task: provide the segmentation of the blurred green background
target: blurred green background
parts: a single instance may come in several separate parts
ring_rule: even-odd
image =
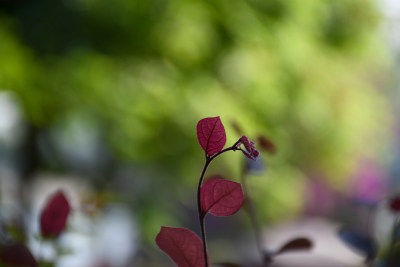
[[[198,120],[205,117],[220,116],[227,133],[227,145],[231,145],[244,133],[252,140],[263,134],[275,143],[278,151],[273,155],[263,152],[261,158],[267,169],[250,180],[262,224],[296,218],[305,208],[304,194],[310,176],[316,175],[340,193],[349,190],[349,182],[365,160],[384,170],[391,164],[395,120],[390,100],[390,77],[392,63],[381,31],[382,17],[377,1],[357,0],[286,1],[282,0],[211,1],[157,0],[140,1],[48,0],[0,0],[0,96],[3,104],[3,133],[0,140],[1,167],[15,172],[25,186],[44,173],[79,177],[94,188],[96,200],[100,208],[110,202],[123,203],[132,212],[139,229],[138,243],[151,255],[167,260],[155,247],[154,239],[161,225],[190,227],[198,233],[195,191],[205,156],[197,141],[195,128]],[[239,179],[243,158],[242,153],[228,153],[212,163],[209,173],[219,173],[234,181]],[[18,125],[9,120],[4,108],[7,103],[16,106],[20,115]],[[234,125],[240,126],[241,132],[234,131]],[[247,220],[240,217],[231,220]]]

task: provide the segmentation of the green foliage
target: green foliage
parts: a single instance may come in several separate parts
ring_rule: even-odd
[[[301,180],[308,171],[318,171],[331,179],[344,180],[351,172],[355,161],[362,156],[375,157],[386,144],[391,119],[385,98],[379,90],[383,85],[386,58],[377,29],[379,16],[373,1],[360,0],[320,1],[249,0],[245,1],[167,1],[163,0],[133,1],[116,0],[111,2],[88,0],[57,1],[43,0],[39,1],[2,1],[0,5],[0,89],[15,92],[21,102],[24,114],[29,122],[40,129],[51,129],[73,118],[88,117],[97,122],[105,143],[117,162],[142,165],[144,175],[131,179],[148,179],[147,191],[156,183],[183,181],[190,189],[195,185],[203,154],[195,139],[194,125],[201,117],[220,116],[230,133],[229,123],[236,121],[250,137],[259,133],[267,134],[277,144],[278,154],[269,162],[274,186],[276,199],[262,205],[285,204],[288,209],[297,210],[299,195],[289,198],[291,181]],[[140,211],[144,228],[156,217],[157,205],[151,205],[151,213]],[[172,186],[157,188],[170,197],[176,189]],[[136,198],[146,202],[150,191],[137,192]],[[149,240],[157,229],[150,225],[152,231],[145,231]],[[238,167],[230,163],[221,166],[234,169]],[[239,136],[227,136],[229,144]],[[191,196],[190,192],[179,196],[183,198]],[[153,176],[156,168],[162,175]],[[266,217],[282,215],[277,212]]]

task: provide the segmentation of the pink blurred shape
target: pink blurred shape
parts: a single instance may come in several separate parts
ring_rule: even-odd
[[[377,167],[376,163],[371,161],[368,161],[361,163],[357,171],[354,179],[352,184],[351,197],[357,202],[368,205],[374,205],[378,202],[382,200],[386,197],[388,187],[387,180],[384,179],[384,175],[381,170]]]

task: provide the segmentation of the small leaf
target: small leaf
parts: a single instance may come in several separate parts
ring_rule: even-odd
[[[4,263],[7,266],[30,267],[36,267],[37,265],[36,261],[29,250],[24,244],[17,242],[13,242],[0,247],[0,266],[3,266]]]
[[[70,206],[64,194],[60,191],[56,192],[48,201],[41,214],[40,219],[40,224],[41,232],[43,237],[57,237],[64,229],[66,225],[67,219],[70,212]]]
[[[278,250],[267,250],[263,252],[264,254],[264,263],[268,265],[272,262],[274,257],[280,254],[284,253],[297,251],[302,250],[309,250],[312,248],[313,244],[311,240],[307,238],[301,237],[300,238],[296,238],[291,240],[285,244]]]
[[[240,145],[238,147],[243,153],[247,157],[252,160],[257,161],[259,157],[259,152],[254,146],[255,143],[254,142],[249,140],[246,136],[243,135],[239,140],[240,144],[242,144],[243,144],[245,148],[244,150],[240,148]]]
[[[312,247],[313,246],[312,241],[307,238],[297,238],[288,242],[280,248],[278,252],[276,254],[286,253],[286,252],[302,250],[310,250]]]
[[[235,213],[239,210],[243,203],[243,194],[242,189],[240,183],[235,182],[222,179],[215,178],[207,181],[201,188],[200,194],[201,204],[201,210],[204,217],[208,212],[216,216],[227,216],[231,215]]]
[[[160,249],[166,253],[179,267],[205,267],[203,243],[200,239],[196,234],[189,230],[184,228],[180,228],[166,227],[162,226],[160,231],[156,238],[156,243]]]
[[[208,117],[210,118],[205,118],[199,121],[196,128],[198,141],[201,146],[208,156],[210,156],[222,150],[226,143],[226,135],[224,127],[219,117]]]
[[[365,257],[367,261],[373,260],[375,257],[377,252],[377,248],[373,239],[368,236],[365,235],[352,230],[344,229],[340,229],[338,234],[341,240],[347,245],[351,248],[356,250],[357,251],[362,253]]]
[[[276,151],[276,147],[274,143],[270,140],[265,137],[260,135],[259,137],[258,135],[257,142],[258,146],[262,148],[264,150],[270,153],[270,154],[274,154]]]
[[[397,197],[392,198],[389,203],[390,207],[390,208],[392,211],[393,212],[398,213],[396,212],[400,212],[400,196],[395,196]]]

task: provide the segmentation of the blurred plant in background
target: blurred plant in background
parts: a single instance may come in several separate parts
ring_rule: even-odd
[[[91,189],[81,194],[79,199],[84,207],[91,206],[94,214],[113,203],[121,203],[129,209],[138,228],[140,244],[137,265],[151,266],[151,259],[156,259],[153,241],[161,225],[193,224],[197,220],[185,221],[187,217],[176,211],[177,206],[194,215],[195,203],[190,201],[201,163],[193,129],[200,117],[223,116],[227,128],[237,125],[247,130],[246,135],[254,137],[260,134],[269,136],[279,148],[273,157],[261,156],[268,169],[249,182],[262,224],[296,218],[306,207],[304,196],[310,177],[318,177],[329,188],[347,195],[362,162],[373,162],[374,166],[386,170],[392,161],[395,122],[387,92],[390,61],[380,29],[382,16],[375,0],[309,1],[258,0],[236,1],[168,1],[164,0],[132,1],[116,0],[112,2],[84,0],[56,1],[1,0],[0,6],[0,172],[2,205],[0,214],[4,221],[22,220],[28,206],[24,194],[40,177],[58,177],[87,185]],[[241,170],[240,154],[232,153],[209,168],[233,179],[239,179]],[[8,194],[20,201],[18,208],[6,204]],[[230,144],[241,136],[232,134],[226,138]]]

